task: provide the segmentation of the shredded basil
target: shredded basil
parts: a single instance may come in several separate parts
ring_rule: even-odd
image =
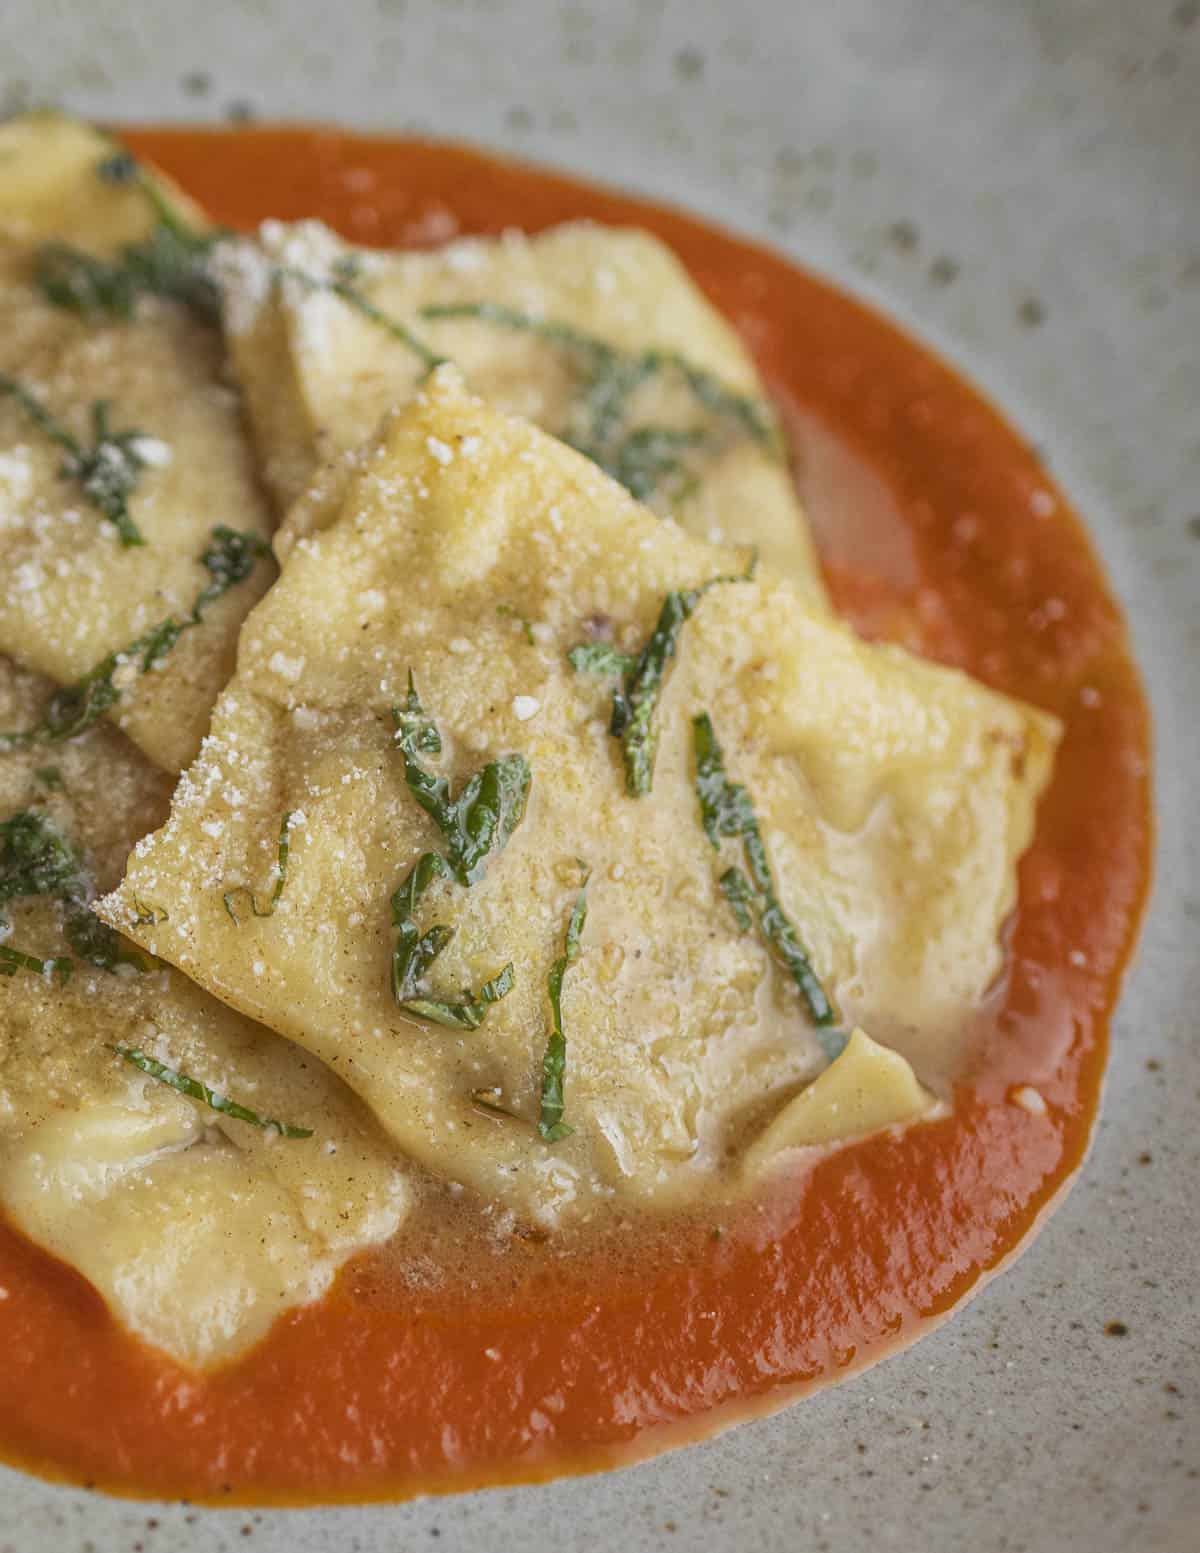
[[[621,676],[613,694],[610,734],[621,740],[627,792],[635,797],[651,792],[658,737],[654,717],[669,661],[675,655],[682,628],[707,593],[720,584],[751,580],[757,561],[753,556],[746,572],[739,576],[716,576],[698,588],[670,591],[664,598],[655,627],[641,652],[635,657],[620,653],[609,644],[600,642],[578,644],[567,653],[568,660],[577,671]]]
[[[564,952],[553,964],[548,975],[548,991],[552,1014],[552,1027],[543,1058],[541,1096],[538,1129],[540,1135],[546,1142],[556,1142],[572,1134],[573,1129],[563,1121],[565,1102],[564,1088],[566,1059],[566,1037],[564,1032],[561,1003],[562,986],[567,969],[579,957],[581,940],[587,916],[586,888],[587,871],[571,912],[565,935]]]
[[[22,810],[0,824],[0,905],[14,899],[42,897],[56,901],[63,907],[63,930],[70,946],[82,961],[111,972],[123,964],[144,972],[157,968],[157,961],[126,941],[90,911],[91,881],[82,858],[48,817],[37,810]],[[73,962],[66,956],[46,961],[0,944],[0,975],[11,975],[21,968],[41,974],[55,973],[65,980],[70,974]],[[8,931],[10,924],[0,916],[0,931]]]
[[[117,1045],[113,1050],[128,1063],[187,1097],[200,1102],[219,1113],[250,1124],[264,1130],[274,1130],[287,1139],[305,1139],[313,1136],[313,1129],[299,1127],[271,1118],[261,1117],[254,1111],[214,1091],[199,1080],[177,1071],[157,1061],[138,1049]]]
[[[172,650],[184,632],[202,623],[204,608],[249,575],[258,559],[268,553],[269,545],[256,534],[238,532],[222,525],[213,529],[211,542],[198,560],[213,579],[198,592],[190,614],[181,621],[171,615],[123,647],[109,654],[77,681],[54,692],[41,722],[30,729],[0,733],[0,753],[41,743],[57,743],[80,736],[121,700],[122,692],[115,682],[119,668],[134,663],[139,674],[148,672]]]
[[[58,470],[61,478],[74,480],[86,499],[116,530],[123,546],[141,546],[147,543],[128,511],[128,499],[135,490],[146,462],[137,448],[145,435],[136,430],[113,432],[109,425],[109,403],[97,400],[91,405],[92,443],[87,447],[74,437],[30,391],[10,376],[0,373],[0,397],[11,397],[50,440],[65,450],[68,455]]]
[[[741,932],[748,932],[753,924],[751,909],[753,902],[753,893],[745,876],[738,867],[731,867],[720,876],[719,886],[729,903]]]
[[[587,672],[607,675],[622,676],[630,674],[637,662],[637,657],[621,652],[608,642],[599,641],[576,645],[567,653],[568,661],[577,672]]]
[[[248,886],[239,886],[223,894],[224,908],[236,926],[241,922],[233,903],[243,897],[248,900],[252,916],[264,919],[273,915],[286,885],[290,850],[290,831],[297,811],[286,811],[280,821],[274,884],[265,906],[260,907],[255,893]]]
[[[630,354],[560,321],[537,318],[516,308],[482,301],[426,305],[419,315],[428,320],[472,319],[499,328],[531,334],[569,355],[577,375],[577,387],[562,438],[644,502],[662,493],[677,503],[693,491],[698,478],[685,459],[690,451],[717,445],[722,426],[777,451],[778,436],[771,412],[761,400],[729,390],[721,381],[676,352],[653,349]],[[658,375],[670,376],[684,386],[705,418],[704,425],[682,428],[653,425],[629,427],[634,393],[646,381]]]
[[[57,766],[38,767],[34,774],[36,779],[50,791],[60,792],[64,790],[64,784],[61,771]]]
[[[514,981],[514,968],[511,962],[473,994],[467,989],[458,1003],[431,998],[421,991],[425,976],[453,937],[453,928],[440,923],[421,933],[414,920],[421,899],[433,882],[451,877],[450,867],[439,853],[430,851],[422,855],[391,898],[392,923],[397,933],[392,962],[392,989],[395,1000],[408,1014],[450,1027],[473,1030],[482,1023],[489,1008],[510,991]]]
[[[334,295],[373,324],[407,347],[423,364],[425,376],[446,360],[429,348],[406,326],[379,308],[354,283],[359,273],[359,263],[350,255],[334,264],[332,276],[326,277],[317,276],[292,265],[277,265],[272,272],[275,279],[290,279],[310,290],[324,292]]]
[[[719,883],[743,931],[751,925],[751,905],[757,912],[759,929],[771,952],[791,977],[805,1001],[829,1057],[836,1057],[843,1043],[835,1034],[836,1050],[821,1032],[836,1023],[836,1013],[778,897],[752,801],[744,785],[728,780],[723,755],[710,716],[705,711],[692,719],[696,771],[695,782],[703,828],[714,850],[719,850],[722,838],[741,839],[749,876],[734,865],[723,873]]]
[[[180,302],[206,323],[218,324],[221,317],[221,293],[209,266],[214,247],[230,235],[225,229],[197,232],[182,219],[153,178],[146,175],[129,151],[120,149],[97,165],[97,176],[114,185],[137,185],[153,207],[157,221],[148,239],[123,246],[115,260],[103,259],[62,241],[44,244],[38,252],[33,281],[50,303],[86,315],[104,313],[126,319],[132,317],[141,296],[156,296]],[[317,276],[295,266],[273,266],[272,279],[291,278],[310,290],[331,293],[413,351],[429,372],[443,360],[402,323],[383,312],[354,283],[360,266],[353,255],[337,262],[330,277]]]
[[[73,971],[73,961],[68,957],[55,957],[43,959],[13,948],[5,944],[0,944],[0,977],[12,977],[21,969],[47,978],[56,976],[63,983],[68,981]]]
[[[436,726],[423,709],[411,670],[405,703],[393,709],[396,743],[404,759],[406,780],[412,794],[437,823],[445,839],[447,856],[431,851],[422,854],[391,898],[392,924],[396,933],[392,964],[392,992],[397,1003],[410,1015],[454,1028],[474,1031],[483,1022],[491,1006],[509,993],[516,977],[511,961],[474,994],[467,988],[458,1003],[432,998],[421,989],[425,976],[453,937],[453,928],[439,923],[421,933],[414,920],[421,899],[435,881],[452,878],[467,887],[481,877],[489,855],[503,848],[523,816],[532,774],[523,756],[511,754],[489,764],[469,778],[456,799],[451,799],[448,782],[432,773],[420,762],[420,754],[439,754],[443,745]]]
[[[225,235],[222,231],[196,232],[179,216],[154,180],[146,176],[132,155],[122,148],[97,164],[97,176],[110,184],[137,185],[155,211],[156,223],[148,239],[122,246],[116,259],[105,260],[65,242],[49,242],[38,249],[33,282],[51,304],[85,315],[103,313],[128,320],[133,314],[140,296],[151,295],[180,302],[206,323],[217,324],[220,318],[220,294],[208,266],[213,246]]]
[[[420,997],[406,1000],[401,1006],[412,1015],[447,1027],[473,1031],[482,1024],[490,1007],[508,994],[515,983],[514,965],[510,961],[497,975],[483,984],[478,993],[472,995],[468,989],[463,992],[463,1001],[456,1003]]]
[[[499,757],[468,778],[457,798],[451,798],[448,781],[430,772],[421,762],[419,754],[440,752],[441,742],[436,727],[425,718],[410,671],[408,695],[404,707],[394,709],[395,740],[404,760],[406,781],[413,796],[439,826],[446,844],[446,860],[459,884],[470,885],[482,875],[489,854],[503,849],[524,814],[531,778],[528,763],[520,753]]]

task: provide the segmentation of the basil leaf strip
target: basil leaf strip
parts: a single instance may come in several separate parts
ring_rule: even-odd
[[[120,649],[109,654],[73,684],[61,688],[51,697],[41,723],[29,729],[0,733],[0,753],[36,744],[61,742],[81,735],[119,702],[122,694],[114,679],[124,664],[135,663],[139,673],[146,673],[170,653],[184,632],[202,623],[203,609],[249,575],[259,558],[268,553],[269,545],[255,533],[243,533],[221,525],[213,529],[210,543],[198,560],[213,579],[198,592],[190,613],[182,622],[171,615]]]
[[[219,1113],[250,1124],[264,1130],[274,1130],[286,1139],[305,1139],[313,1136],[313,1129],[299,1127],[270,1118],[261,1117],[254,1111],[216,1092],[199,1080],[168,1067],[135,1048],[117,1046],[112,1049],[128,1063],[187,1097],[200,1102]]]
[[[264,919],[273,915],[287,881],[290,847],[290,830],[297,811],[287,811],[283,816],[280,824],[275,871],[275,881],[265,906],[260,907],[255,894],[248,886],[239,886],[223,894],[223,906],[236,925],[241,923],[233,902],[243,897],[248,899],[252,916]]]
[[[578,671],[618,675],[622,678],[614,691],[609,733],[621,740],[627,793],[636,798],[651,791],[658,738],[654,717],[670,659],[675,656],[682,629],[706,594],[717,585],[751,580],[757,564],[754,556],[744,574],[716,576],[697,588],[670,591],[664,598],[655,627],[641,652],[634,658],[621,653],[606,643],[582,643],[569,650],[567,660]]]
[[[543,1058],[541,1097],[538,1132],[546,1142],[556,1142],[572,1134],[573,1129],[563,1121],[565,1103],[564,1088],[567,1044],[563,1024],[561,1000],[563,982],[567,969],[579,957],[582,934],[586,923],[587,911],[586,892],[588,876],[585,871],[583,884],[577,896],[567,925],[563,954],[554,962],[548,975],[548,991],[552,1014],[552,1027]]]
[[[128,512],[128,501],[147,465],[137,446],[145,439],[141,431],[112,432],[109,423],[109,403],[97,400],[91,404],[92,442],[89,447],[79,442],[31,392],[11,376],[0,374],[0,397],[11,397],[33,423],[68,455],[59,468],[60,477],[75,481],[86,500],[116,529],[123,547],[142,546],[147,542]]]
[[[676,352],[656,349],[629,353],[560,321],[535,317],[519,309],[487,301],[425,305],[419,315],[426,320],[474,320],[494,327],[534,335],[570,356],[579,380],[563,439],[644,502],[666,488],[676,503],[688,495],[698,481],[687,469],[683,454],[716,441],[714,434],[721,422],[778,454],[779,438],[771,412],[761,400],[729,390],[720,380]],[[634,393],[644,382],[665,374],[681,383],[709,424],[685,428],[651,425],[629,428]]]
[[[730,781],[725,771],[723,754],[708,712],[694,716],[692,723],[696,769],[695,782],[703,828],[714,849],[719,849],[722,838],[741,839],[750,879],[736,867],[726,871],[719,882],[743,931],[750,926],[750,905],[757,911],[759,930],[776,960],[788,972],[804,999],[819,1033],[836,1023],[836,1011],[812,967],[811,962],[777,896],[766,852],[750,795],[744,785]],[[828,1055],[835,1057],[843,1043],[837,1038],[837,1050],[832,1050],[821,1036]]]
[[[156,223],[148,239],[124,245],[115,260],[106,260],[60,240],[43,244],[37,253],[33,281],[49,303],[86,316],[100,313],[125,319],[132,317],[139,297],[152,295],[184,304],[204,323],[217,324],[220,319],[220,294],[207,266],[214,245],[226,235],[221,229],[197,233],[182,219],[153,179],[145,175],[133,155],[121,147],[97,164],[97,177],[112,185],[137,185],[155,211]]]
[[[296,266],[284,265],[276,266],[272,274],[275,279],[290,279],[310,290],[334,295],[367,320],[404,345],[423,363],[425,377],[446,360],[428,347],[405,325],[382,310],[365,295],[353,282],[358,273],[358,264],[352,258],[338,262],[331,277],[316,276]]]
[[[465,990],[459,1003],[434,998],[421,991],[422,980],[453,937],[453,928],[439,923],[422,933],[414,921],[421,899],[435,881],[452,879],[467,887],[482,876],[488,856],[504,847],[523,817],[532,775],[523,755],[508,755],[489,763],[469,778],[456,799],[451,797],[448,781],[425,768],[419,756],[440,753],[443,745],[436,724],[425,714],[410,670],[406,701],[393,709],[396,744],[402,755],[408,789],[439,827],[445,837],[447,856],[431,850],[421,855],[391,898],[392,924],[396,933],[392,959],[392,991],[397,1004],[412,1016],[456,1029],[477,1030],[491,1007],[510,992],[516,976],[511,961],[475,993]]]
[[[124,963],[143,973],[157,968],[157,961],[127,941],[90,912],[91,882],[81,857],[48,817],[36,810],[22,810],[0,824],[0,904],[14,899],[41,897],[57,901],[63,906],[65,936],[78,958],[110,973]],[[13,975],[19,968],[42,974],[53,973],[66,980],[74,964],[68,956],[45,960],[0,944],[0,975]],[[9,927],[7,920],[0,916],[0,931]]]
[[[460,884],[469,885],[481,877],[489,854],[503,849],[524,814],[532,772],[522,754],[510,754],[493,761],[468,778],[457,798],[451,798],[448,780],[429,771],[420,761],[420,753],[441,751],[441,740],[436,728],[425,716],[410,672],[408,696],[404,706],[392,710],[396,726],[395,741],[402,755],[408,789],[443,832],[450,869]]]

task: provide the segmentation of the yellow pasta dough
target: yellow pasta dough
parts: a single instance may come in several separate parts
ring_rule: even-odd
[[[0,979],[0,1205],[16,1227],[89,1278],[120,1322],[186,1364],[209,1367],[251,1347],[283,1311],[321,1295],[348,1256],[391,1235],[405,1215],[410,1194],[394,1153],[359,1102],[321,1064],[216,1001],[169,967],[101,969],[82,958],[64,934],[64,907],[50,898],[3,899],[3,947],[34,957],[70,957],[70,977],[20,968]],[[9,754],[0,763],[0,826],[22,815],[65,839],[81,855],[89,889],[105,889],[119,877],[129,846],[165,815],[170,783],[115,730],[100,726],[56,752],[54,766],[41,766],[42,752]],[[216,1093],[312,1136],[287,1138],[186,1097],[121,1054],[122,1050],[204,1083]],[[30,714],[48,687],[0,658],[0,709],[6,717]]]
[[[0,650],[77,692],[80,705],[94,697],[97,676],[110,688],[105,709],[157,764],[177,772],[195,755],[216,695],[231,670],[238,626],[275,571],[264,546],[271,530],[242,428],[237,394],[223,381],[224,360],[219,331],[176,300],[139,293],[124,311],[95,301],[65,307],[46,281],[47,242],[58,243],[55,278],[87,276],[89,261],[112,267],[127,244],[152,241],[162,222],[148,187],[131,174],[113,182],[98,170],[113,162],[114,144],[96,132],[50,114],[0,125],[0,565],[6,584],[0,595]],[[229,572],[234,548],[247,559],[243,576]],[[195,214],[172,194],[162,197],[192,220]],[[52,718],[59,733],[74,717]]]
[[[865,644],[766,571],[747,581],[742,554],[703,543],[649,514],[576,452],[466,394],[454,370],[441,367],[409,408],[395,417],[342,490],[336,520],[295,543],[280,580],[245,623],[236,675],[217,706],[211,737],[178,788],[167,825],[135,849],[124,882],[100,912],[231,1004],[310,1050],[357,1091],[404,1150],[437,1172],[550,1224],[613,1195],[666,1204],[719,1184],[748,1140],[829,1062],[824,1033],[756,927],[742,932],[720,879],[743,859],[735,839],[710,846],[697,797],[692,720],[709,714],[731,779],[747,787],[782,907],[846,1029],[859,1022],[943,1092],[960,1059],[964,1016],[1000,966],[999,929],[1015,898],[1015,862],[1027,844],[1058,731],[1051,718],[899,650]],[[457,796],[489,764],[520,755],[532,773],[524,815],[472,882],[436,877],[411,913],[388,904],[423,855],[451,844],[411,790],[392,709],[411,731],[436,723],[441,753],[423,731],[416,766]],[[658,743],[650,792],[630,796],[620,743],[609,734],[613,679],[576,670],[566,655],[578,644],[637,655],[673,590],[698,590],[678,636],[653,717]],[[450,940],[429,966],[421,997],[457,1003],[512,967],[512,987],[468,1028],[447,1028],[398,1005],[390,988],[397,913]],[[562,983],[567,1137],[543,1139],[550,977],[586,870],[589,915]],[[138,920],[137,900],[163,902],[167,920]],[[290,840],[286,871],[277,862],[281,829]]]
[[[352,453],[373,433],[381,415],[414,394],[434,357],[450,357],[484,399],[586,449],[643,501],[703,539],[758,547],[763,563],[792,578],[814,602],[825,598],[813,548],[761,382],[733,329],[704,298],[668,247],[645,232],[574,222],[531,237],[512,231],[497,239],[465,239],[429,253],[382,253],[350,249],[318,222],[266,224],[257,243],[240,242],[223,249],[220,269],[232,358],[254,421],[267,479],[282,512],[296,504],[279,536],[280,554],[315,522],[313,510],[302,498],[322,461]]]

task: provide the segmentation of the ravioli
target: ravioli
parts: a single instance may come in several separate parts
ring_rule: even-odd
[[[765,565],[791,577],[811,600],[824,600],[819,570],[763,385],[734,331],[699,292],[669,248],[646,232],[574,222],[531,237],[512,231],[497,239],[462,239],[434,252],[381,253],[349,248],[319,222],[266,224],[258,240],[223,247],[218,262],[231,355],[254,422],[268,484],[287,519],[278,539],[281,554],[317,520],[304,496],[321,462],[354,452],[374,431],[382,414],[412,396],[436,357],[453,358],[482,397],[585,450],[639,498],[702,538],[756,546]]]
[[[1028,843],[1058,730],[1051,718],[896,649],[870,646],[802,601],[791,581],[745,576],[743,555],[696,541],[646,512],[584,457],[464,393],[455,370],[441,367],[408,410],[394,417],[346,491],[336,522],[296,543],[278,583],[245,624],[236,675],[216,707],[211,737],[177,789],[169,823],[134,849],[122,887],[98,906],[100,914],[239,1009],[306,1047],[362,1095],[395,1141],[420,1162],[546,1224],[560,1222],[611,1196],[666,1205],[719,1186],[748,1140],[827,1065],[835,1045],[759,930],[742,931],[726,888],[738,843],[704,834],[693,721],[707,714],[725,752],[728,775],[750,794],[778,901],[844,1028],[861,1023],[945,1095],[960,1059],[964,1019],[1001,964],[998,931],[1015,898],[1015,861]],[[696,590],[652,717],[658,740],[649,792],[632,798],[621,745],[610,733],[613,681],[573,668],[568,650],[638,652],[678,590]],[[394,730],[395,708],[418,778],[455,801],[499,782],[487,864],[418,879],[412,870],[441,844],[460,864],[488,825],[477,807],[456,839],[422,807]],[[543,1139],[552,1010],[547,978],[560,971],[567,1137]],[[418,1001],[398,1005],[390,985],[398,937],[416,932],[432,954]],[[412,1011],[462,999],[475,1027],[450,1029]],[[588,916],[570,960],[568,925],[586,875]],[[523,814],[511,779],[521,757],[532,775]],[[162,901],[170,917],[138,923],[137,900]]]
[[[790,1100],[747,1150],[742,1168],[751,1179],[774,1169],[793,1151],[833,1144],[931,1116],[939,1103],[917,1080],[910,1065],[898,1053],[876,1043],[861,1029],[853,1030],[843,1050],[817,1078]]]
[[[33,897],[0,902],[5,928],[0,948],[37,957],[72,957],[70,979],[19,967],[0,981],[0,1202],[13,1224],[91,1281],[121,1323],[183,1364],[207,1367],[233,1358],[261,1338],[280,1313],[321,1295],[350,1254],[389,1237],[404,1219],[410,1193],[393,1151],[359,1102],[321,1064],[211,998],[169,967],[139,971],[124,963],[109,971],[86,961],[64,937],[64,908],[50,899]],[[108,888],[119,876],[130,845],[165,814],[171,783],[114,730],[99,725],[40,765],[44,752],[13,753],[0,760],[0,817],[29,816],[82,852],[93,888]],[[189,1099],[119,1053],[118,1048],[205,1084],[256,1114],[312,1135],[286,1137]],[[45,684],[0,658],[0,708],[6,717],[29,715],[47,692]]]
[[[0,729],[0,735],[31,732],[38,743],[59,743],[104,711],[162,768],[176,773],[194,757],[218,691],[232,670],[238,627],[274,575],[266,547],[271,527],[241,423],[238,396],[223,382],[224,356],[218,329],[177,294],[216,308],[198,269],[178,257],[189,240],[167,232],[163,210],[195,216],[94,131],[49,114],[0,126],[0,565],[7,583],[0,595],[0,649],[65,687],[58,701],[39,709],[28,729]]]

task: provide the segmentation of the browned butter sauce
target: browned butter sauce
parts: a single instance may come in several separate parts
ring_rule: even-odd
[[[248,130],[136,130],[130,146],[174,176],[220,221],[247,229],[263,218],[320,217],[358,243],[410,246],[585,217],[646,227],[668,242],[751,347],[793,435],[799,476],[836,604],[865,634],[899,641],[1057,713],[1067,730],[1034,845],[1023,861],[1007,973],[981,1015],[977,1057],[948,1118],[849,1146],[735,1215],[698,1214],[661,1226],[610,1225],[594,1238],[548,1244],[497,1233],[469,1204],[394,1255],[364,1256],[321,1303],[285,1316],[257,1351],[215,1375],[194,1376],[118,1329],[84,1280],[0,1227],[0,1338],[7,1361],[0,1389],[0,1451],[19,1465],[122,1492],[257,1502],[382,1498],[582,1471],[649,1453],[871,1361],[946,1313],[1014,1250],[1081,1161],[1096,1109],[1112,1010],[1148,887],[1151,847],[1148,714],[1122,619],[1081,524],[1023,439],[953,371],[879,315],[770,252],[661,206],[454,146],[286,126]],[[1037,1115],[1012,1100],[1018,1086],[1036,1086],[1047,1110]]]

